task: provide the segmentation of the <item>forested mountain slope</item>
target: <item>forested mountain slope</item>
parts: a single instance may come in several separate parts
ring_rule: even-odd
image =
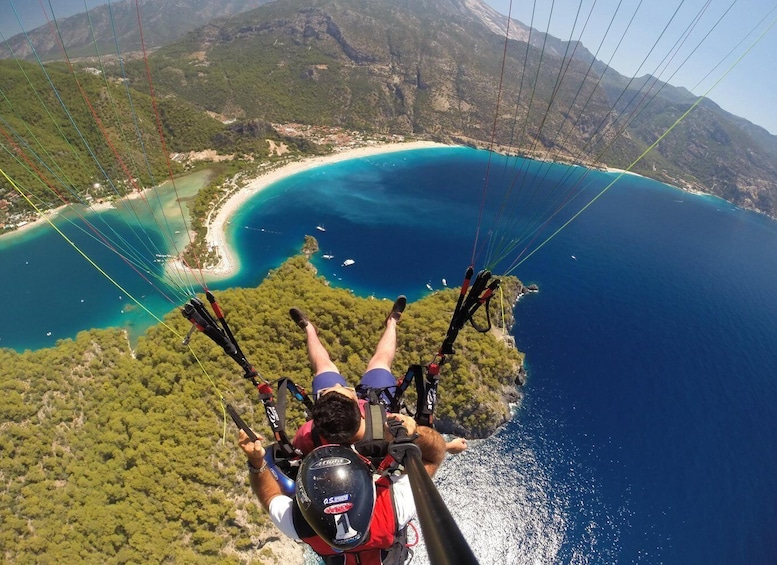
[[[117,49],[125,55],[141,49],[141,35],[137,23],[139,10],[143,28],[143,42],[146,49],[153,49],[177,39],[186,33],[218,18],[232,16],[256,7],[270,0],[136,0],[120,0],[96,6],[89,2],[90,11],[64,18],[57,17],[58,3],[40,4],[43,9],[53,6],[53,18],[47,8],[49,24],[12,36],[0,45],[0,58],[15,57],[31,61],[63,59],[62,44],[66,49],[69,57],[94,57],[97,52],[109,56],[117,56]]]

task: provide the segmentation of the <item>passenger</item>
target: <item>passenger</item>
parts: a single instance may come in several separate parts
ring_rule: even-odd
[[[349,386],[333,362],[318,336],[316,329],[305,314],[299,308],[290,308],[290,317],[305,332],[308,355],[313,373],[312,393],[315,401],[311,419],[299,428],[293,440],[293,445],[305,455],[321,444],[321,436],[325,436],[333,443],[356,443],[363,439],[366,427],[365,412],[368,400],[358,398],[355,388]],[[392,396],[396,393],[397,382],[391,371],[397,343],[397,325],[406,306],[406,296],[399,296],[394,303],[385,321],[385,329],[368,364],[360,382],[360,388],[386,389]],[[422,426],[416,427],[414,419],[398,414],[389,414],[388,418],[400,418],[409,433],[425,434],[432,429]],[[446,450],[451,453],[460,453],[468,447],[465,439],[456,438],[446,445]]]

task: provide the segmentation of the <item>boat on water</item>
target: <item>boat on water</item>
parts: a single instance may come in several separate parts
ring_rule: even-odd
[[[322,225],[324,224],[320,224],[316,226],[316,228],[318,231],[325,232],[326,230],[326,228]]]
[[[571,258],[576,261],[577,259],[575,255],[571,255]]]
[[[447,282],[445,278],[442,278],[442,282],[443,286],[446,286],[447,288]]]
[[[434,290],[432,286],[430,285],[432,284],[427,283],[426,286],[428,290],[432,291]]]
[[[334,258],[334,255],[330,254],[324,254],[323,256],[322,254],[323,259],[330,260]]]
[[[352,259],[346,259],[342,264],[343,267],[347,267],[352,265],[356,262]]]

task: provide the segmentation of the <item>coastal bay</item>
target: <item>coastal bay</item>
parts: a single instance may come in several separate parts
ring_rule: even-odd
[[[401,143],[375,144],[354,148],[347,148],[325,156],[306,157],[277,168],[247,181],[244,186],[229,196],[219,207],[216,213],[207,223],[207,232],[206,239],[209,247],[217,250],[221,259],[219,264],[206,270],[208,280],[217,280],[235,275],[239,267],[239,261],[231,251],[227,241],[226,227],[230,219],[246,201],[273,184],[291,176],[316,168],[349,160],[420,149],[448,147],[439,143],[423,141],[412,141]]]

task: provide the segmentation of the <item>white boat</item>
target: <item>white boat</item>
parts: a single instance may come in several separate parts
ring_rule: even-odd
[[[571,255],[571,258],[576,261],[577,259],[575,255]]]
[[[325,232],[326,230],[322,223],[316,226],[316,228],[318,231]]]
[[[322,257],[327,260],[330,260],[334,258],[334,255],[330,254],[326,254],[322,255]]]
[[[352,265],[356,262],[352,259],[346,259],[342,264],[343,267],[347,267]]]
[[[447,282],[445,278],[443,278],[442,281],[443,286],[446,286],[447,288]]]
[[[433,291],[433,287],[428,283],[427,282],[426,286],[428,290]]]

